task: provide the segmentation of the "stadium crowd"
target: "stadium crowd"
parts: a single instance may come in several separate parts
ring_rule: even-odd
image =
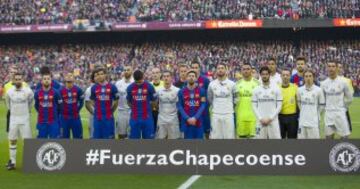
[[[339,1],[331,0],[309,0],[305,1],[299,0],[283,0],[279,1],[271,0],[258,0],[254,1],[248,0],[210,0],[206,1],[194,0],[126,0],[122,1],[108,0],[93,0],[89,1],[79,0],[54,0],[44,1],[40,0],[30,1],[18,0],[20,1],[3,0],[0,5],[0,24],[18,25],[27,24],[55,24],[72,23],[77,19],[89,19],[92,24],[97,21],[118,22],[129,21],[130,17],[134,17],[139,21],[193,21],[215,19],[236,19],[259,18],[293,19],[306,18],[349,18],[360,17],[360,2],[356,0]]]
[[[221,42],[199,43],[182,43],[178,42],[166,43],[145,43],[140,45],[130,44],[90,44],[40,45],[24,45],[0,46],[0,73],[1,84],[7,81],[9,67],[14,64],[18,65],[26,73],[25,80],[32,84],[38,83],[40,67],[46,65],[50,66],[56,79],[62,80],[62,73],[68,71],[74,71],[80,86],[87,86],[89,75],[94,65],[103,64],[111,71],[111,76],[112,80],[116,80],[120,75],[123,70],[124,65],[129,65],[148,72],[144,76],[150,76],[150,70],[154,67],[158,67],[162,70],[173,70],[177,76],[177,65],[181,63],[188,63],[197,58],[201,62],[202,71],[210,76],[215,70],[215,65],[220,62],[225,62],[231,67],[229,77],[234,79],[240,71],[240,67],[243,63],[247,62],[257,68],[265,64],[269,57],[275,57],[277,60],[278,68],[295,68],[295,57],[300,56],[305,57],[309,66],[316,71],[319,80],[325,79],[326,70],[324,64],[327,60],[333,59],[340,60],[344,65],[345,75],[351,79],[358,95],[360,88],[360,41],[305,41],[298,44],[294,44],[288,41],[264,41],[260,42]]]

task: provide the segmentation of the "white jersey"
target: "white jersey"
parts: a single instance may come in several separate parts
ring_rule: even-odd
[[[278,119],[278,115],[282,107],[282,103],[283,99],[281,93],[281,92],[278,86],[270,84],[271,85],[267,86],[261,85],[255,88],[253,92],[252,101],[253,110],[258,121],[264,118],[269,118],[273,120],[274,121]]]
[[[159,113],[158,118],[159,122],[163,121],[164,122],[171,122],[178,119],[177,107],[176,105],[178,101],[178,93],[180,89],[172,85],[171,86],[168,90],[164,87],[159,88],[157,96],[158,96],[159,102]]]
[[[209,102],[212,106],[212,112],[216,114],[233,114],[234,112],[234,101],[236,94],[235,84],[232,80],[227,79],[223,81],[219,81],[218,79],[215,80],[210,82],[208,89],[208,100]]]
[[[84,101],[86,102],[87,101],[91,101],[90,97],[91,95],[91,89],[93,85],[92,83],[91,86],[88,87],[85,92],[85,96]]]
[[[130,108],[127,103],[126,97],[127,95],[127,89],[130,84],[134,82],[133,78],[130,79],[129,82],[126,82],[125,78],[122,79],[116,82],[115,86],[117,87],[119,96],[118,110],[129,110]]]
[[[93,124],[93,113],[92,115],[89,111],[88,115],[89,115],[88,119],[89,123],[88,127],[89,125],[89,133],[91,139],[93,135],[93,129],[94,131]],[[90,96],[91,98],[91,89],[94,84],[92,84],[86,89],[85,93],[85,97],[84,99],[85,103],[91,101]]]
[[[328,78],[324,81],[321,84],[321,89],[323,90],[325,97],[326,100],[325,105],[325,111],[346,111],[347,107],[351,104],[352,100],[352,95],[350,90],[346,82],[339,77],[338,77],[333,80],[333,79]]]
[[[322,111],[325,104],[325,98],[323,93],[320,87],[313,85],[309,88],[308,88],[304,85],[298,89],[297,96],[298,106],[301,111],[300,112],[299,123],[300,127],[319,127],[320,116],[320,112]]]
[[[274,75],[270,75],[270,84],[272,85],[276,85],[278,86],[282,84],[282,83],[281,75],[280,74],[276,72]],[[262,85],[262,82],[261,77],[259,80]]]
[[[34,94],[30,88],[28,87],[22,87],[21,89],[17,89],[13,87],[7,91],[6,98],[6,104],[8,108],[10,111],[10,121],[14,124],[25,124],[29,121],[30,117],[31,105],[34,98]]]

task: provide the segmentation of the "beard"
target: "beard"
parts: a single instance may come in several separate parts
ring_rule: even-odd
[[[226,76],[225,75],[225,73],[218,73],[217,76],[218,78]]]

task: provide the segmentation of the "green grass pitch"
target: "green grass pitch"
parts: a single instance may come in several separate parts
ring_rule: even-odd
[[[117,174],[26,174],[21,171],[22,163],[22,145],[21,141],[18,146],[17,170],[13,171],[6,171],[5,166],[8,160],[8,143],[5,131],[5,120],[6,110],[3,100],[0,103],[0,189],[10,189],[25,188],[29,189],[56,188],[64,189],[79,188],[87,189],[96,188],[100,188],[104,189],[109,188],[129,188],[134,189],[139,188],[143,189],[154,188],[158,189],[167,188],[176,188],[188,179],[190,175],[139,175]],[[355,189],[360,188],[360,176],[203,176],[193,184],[191,188],[223,188],[256,189],[260,188],[275,189],[314,189]],[[350,111],[353,124],[353,133],[351,138],[360,138],[360,98],[355,98]],[[87,126],[87,114],[83,108],[82,116],[84,127],[85,137],[88,137]],[[32,126],[34,129],[36,116],[33,110],[32,122]],[[36,136],[35,128],[33,134]]]

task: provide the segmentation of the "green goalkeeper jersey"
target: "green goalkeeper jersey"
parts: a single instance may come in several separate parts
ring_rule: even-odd
[[[249,81],[247,81],[243,79],[239,81],[236,85],[237,101],[238,101],[235,108],[236,117],[237,121],[256,121],[256,118],[253,112],[252,107],[252,95],[254,90],[258,85],[259,87],[259,81],[253,78]]]

